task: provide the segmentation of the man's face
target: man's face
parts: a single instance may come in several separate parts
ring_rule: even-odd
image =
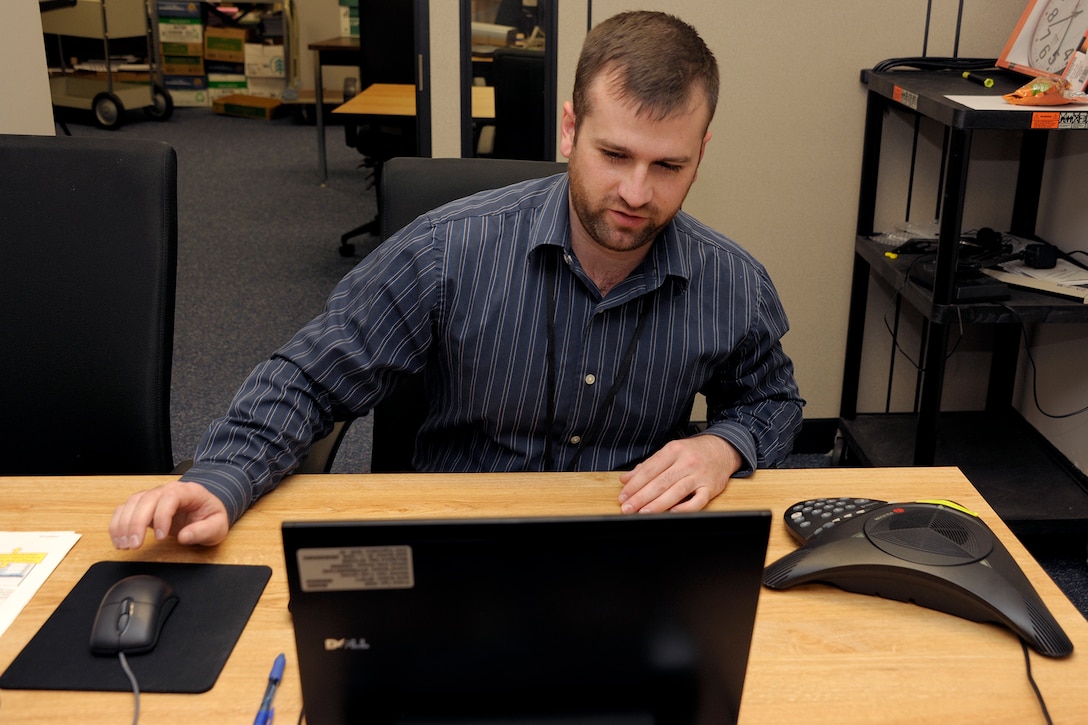
[[[617,98],[611,91],[610,74],[604,73],[591,85],[592,112],[583,117],[575,138],[575,116],[570,103],[563,104],[561,151],[569,160],[570,189],[573,232],[577,235],[580,227],[593,242],[613,252],[643,251],[679,210],[693,182],[710,133],[706,131],[708,110],[704,100],[691,111],[684,111],[658,122],[637,115],[634,107]]]

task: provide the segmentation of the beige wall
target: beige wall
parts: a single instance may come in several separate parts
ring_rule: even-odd
[[[39,5],[35,0],[4,0],[0,5],[0,67],[5,69],[0,75],[0,133],[26,135],[54,135],[55,133]]]

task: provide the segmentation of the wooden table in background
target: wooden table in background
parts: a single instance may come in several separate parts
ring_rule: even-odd
[[[409,116],[414,116],[416,112],[416,104],[415,87],[410,84],[395,84],[375,83],[364,89],[353,98],[332,111],[338,114],[361,115]],[[475,120],[492,120],[495,114],[494,88],[490,86],[472,86],[472,115]]]

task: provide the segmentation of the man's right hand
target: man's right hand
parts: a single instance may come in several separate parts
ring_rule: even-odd
[[[109,532],[115,547],[119,549],[137,549],[142,545],[148,528],[154,529],[155,540],[163,540],[169,535],[175,536],[180,544],[212,546],[224,541],[229,529],[229,518],[224,504],[207,489],[198,483],[177,481],[135,494],[115,510],[109,526]]]

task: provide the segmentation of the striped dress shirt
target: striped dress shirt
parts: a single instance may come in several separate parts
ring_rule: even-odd
[[[248,377],[224,416],[210,425],[183,480],[199,481],[225,502],[232,522],[256,499],[296,467],[314,440],[330,432],[334,419],[365,415],[397,381],[422,372],[430,410],[416,443],[414,466],[421,471],[467,472],[563,469],[610,470],[629,468],[671,440],[686,436],[695,393],[707,395],[709,433],[728,440],[745,459],[740,475],[780,462],[790,451],[801,422],[802,400],[780,341],[789,324],[767,271],[738,245],[681,211],[661,234],[640,267],[603,299],[571,251],[567,175],[562,174],[468,197],[425,214],[378,247],[337,284],[322,313]],[[630,349],[626,376],[615,384]]]

